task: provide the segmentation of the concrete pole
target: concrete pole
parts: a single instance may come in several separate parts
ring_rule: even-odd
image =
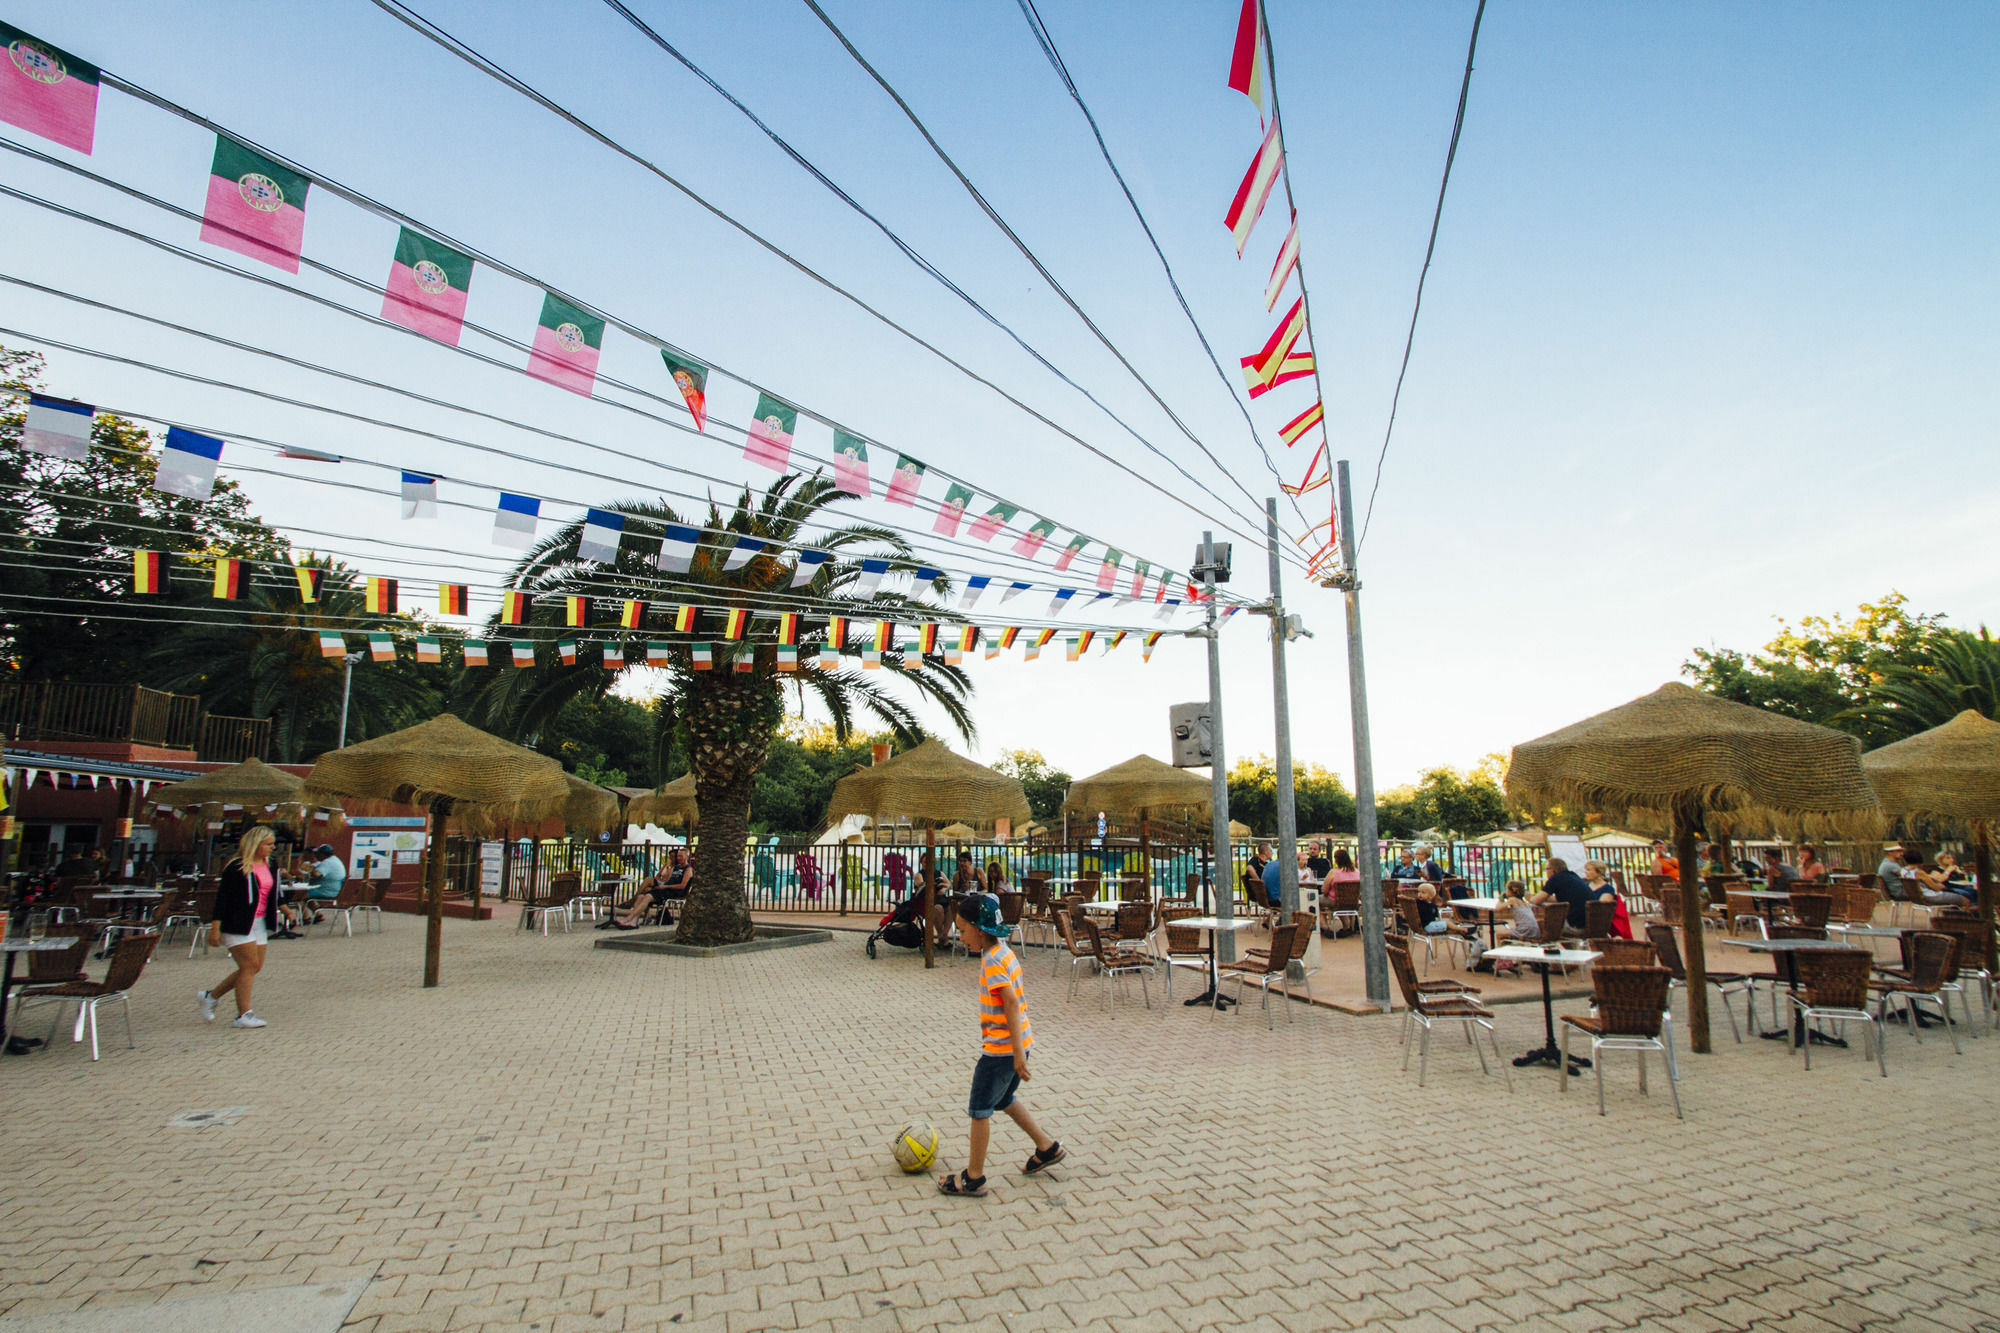
[[[1214,850],[1211,881],[1216,916],[1223,920],[1233,919],[1234,873],[1230,847],[1226,749],[1224,739],[1219,642],[1216,608],[1212,531],[1204,531],[1202,549],[1203,581],[1207,594],[1204,602],[1211,725],[1212,769],[1212,846]],[[1216,957],[1222,962],[1235,961],[1234,931],[1215,931]]]
[[[1390,1007],[1388,970],[1384,940],[1384,910],[1378,851],[1378,841],[1358,578],[1355,563],[1354,533],[1348,462],[1342,459],[1336,464],[1339,511],[1339,534],[1347,628],[1351,718],[1355,763],[1355,792],[1358,845],[1357,867],[1360,873],[1365,982],[1369,1002],[1387,1012]]]
[[[1297,833],[1286,664],[1285,615],[1281,598],[1279,534],[1276,498],[1266,499],[1272,641],[1276,775],[1276,809],[1281,901],[1286,920],[1301,909],[1297,859]]]
[[[351,687],[352,670],[356,657],[353,653],[344,657],[344,672],[338,741],[336,749],[344,749],[346,741],[348,724],[349,698]]]

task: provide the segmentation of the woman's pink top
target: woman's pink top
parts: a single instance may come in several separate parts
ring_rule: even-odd
[[[257,887],[257,901],[253,919],[263,918],[266,914],[274,885],[274,876],[268,862],[250,866],[248,873],[250,878]]]

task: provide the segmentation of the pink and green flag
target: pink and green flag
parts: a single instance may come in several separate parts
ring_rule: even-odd
[[[950,537],[956,536],[967,506],[974,497],[974,491],[954,481],[949,486],[934,523],[934,531]]]
[[[1039,519],[1014,543],[1013,550],[1015,554],[1032,559],[1039,551],[1048,538],[1052,536],[1058,525],[1053,520]]]
[[[591,396],[600,354],[605,323],[547,292],[535,335],[526,374],[584,396]]]
[[[783,473],[788,466],[798,413],[796,408],[760,391],[753,420],[747,433],[744,454],[745,459]]]
[[[704,430],[706,414],[705,387],[709,371],[707,367],[684,357],[679,357],[662,349],[661,355],[692,416],[697,431]]]
[[[1018,512],[1018,507],[997,501],[986,513],[975,520],[969,530],[969,536],[980,541],[990,541]]]
[[[406,227],[401,229],[386,287],[382,317],[444,343],[457,347],[462,333],[473,262],[468,256]]]
[[[1054,563],[1053,569],[1058,572],[1066,571],[1088,543],[1088,538],[1081,534],[1074,534]]]
[[[4,64],[0,64],[0,119],[86,155],[92,152],[99,85],[99,68],[0,21],[0,43],[6,47]]]
[[[865,498],[870,495],[870,475],[866,443],[858,437],[836,428],[834,432],[834,455],[833,460],[835,484],[840,491]]]
[[[227,136],[218,134],[199,239],[296,274],[299,270],[309,178],[258,154]]]
[[[889,483],[885,497],[889,502],[908,506],[913,506],[926,468],[925,464],[908,456],[899,454],[896,466]]]

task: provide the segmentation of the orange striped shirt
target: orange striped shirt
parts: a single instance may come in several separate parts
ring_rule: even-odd
[[[1002,1004],[1002,997],[1010,991],[1019,1007],[1023,1051],[1033,1048],[1033,1035],[1026,1008],[1019,959],[1004,942],[997,942],[982,955],[980,1020],[983,1052],[990,1055],[1014,1055],[1013,1041]]]

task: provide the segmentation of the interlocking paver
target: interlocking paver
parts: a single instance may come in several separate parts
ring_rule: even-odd
[[[1025,958],[1038,1044],[1028,1099],[1074,1150],[1070,1162],[1038,1180],[1016,1174],[1026,1148],[1008,1124],[996,1126],[987,1201],[946,1200],[889,1164],[884,1139],[904,1119],[929,1118],[944,1132],[944,1166],[963,1160],[962,1100],[974,1046],[970,965],[862,956],[856,937],[785,953],[700,962],[594,950],[594,933],[524,937],[507,923],[447,923],[442,989],[418,987],[422,923],[391,917],[382,933],[276,946],[258,1000],[274,1027],[249,1034],[198,1022],[191,997],[219,963],[163,950],[134,995],[135,1051],[111,1043],[97,1065],[72,1046],[0,1063],[14,1173],[0,1207],[0,1313],[25,1315],[372,1275],[350,1330],[753,1328],[1403,1328],[1938,1329],[1993,1328],[2000,1274],[1984,1202],[2000,1191],[2000,1131],[1986,1113],[2000,1042],[1968,1041],[1964,1055],[1892,1032],[1889,1081],[1837,1051],[1809,1073],[1772,1042],[1720,1043],[1714,1056],[1684,1056],[1686,1124],[1614,1057],[1602,1120],[1588,1081],[1561,1098],[1548,1071],[1518,1078],[1512,1096],[1459,1045],[1435,1043],[1427,1089],[1399,1069],[1398,1023],[1299,1007],[1269,1032],[1256,1016],[1065,998],[1042,952]],[[239,1123],[187,1132],[162,1128],[175,1110],[251,1105]],[[1540,1030],[1534,1005],[1506,1005],[1498,1018],[1503,1051],[1527,1048]],[[1912,1109],[1955,1132],[1948,1167],[1933,1137],[1902,1132]]]

